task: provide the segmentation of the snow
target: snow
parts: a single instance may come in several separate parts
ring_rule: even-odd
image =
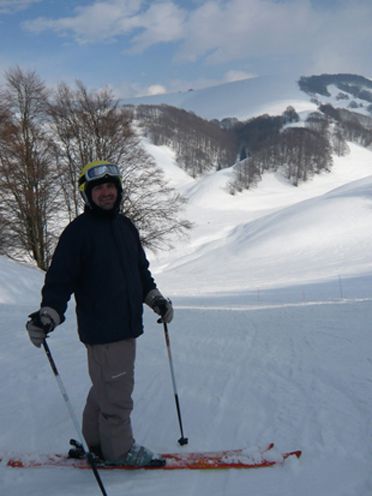
[[[163,333],[154,313],[145,308],[145,334],[138,341],[133,421],[137,441],[158,452],[245,448],[251,449],[274,441],[279,451],[302,449],[302,459],[290,459],[282,466],[251,471],[173,472],[103,472],[102,478],[109,496],[243,496],[247,494],[263,496],[367,496],[372,493],[371,457],[372,365],[371,347],[372,295],[372,240],[372,152],[349,143],[350,155],[336,159],[331,173],[325,173],[296,188],[275,174],[267,174],[255,189],[232,196],[225,190],[232,174],[228,169],[194,180],[175,168],[173,153],[165,147],[157,148],[147,144],[148,149],[163,166],[165,175],[190,200],[183,215],[195,223],[189,238],[177,241],[168,253],[149,254],[159,287],[175,304],[175,320],[169,325],[172,350],[187,447],[176,445],[180,436]],[[1,372],[0,444],[2,455],[55,453],[66,450],[69,438],[77,436],[44,353],[30,345],[24,326],[28,314],[38,308],[43,272],[0,256],[0,360]],[[60,468],[12,469],[0,464],[0,493],[9,496],[68,496],[100,494],[91,472]],[[70,302],[66,322],[51,335],[49,344],[76,414],[80,417],[89,385],[84,347],[78,341],[75,327],[74,304]]]
[[[330,104],[336,108],[344,108],[350,111],[370,117],[372,116],[368,109],[369,103],[364,100],[357,97],[344,91],[339,89],[335,84],[331,84],[327,86],[328,92],[331,96],[317,95],[323,104]],[[349,98],[343,99],[336,98],[340,94],[346,94]],[[352,103],[357,105],[357,108],[353,108]]]
[[[229,195],[227,186],[232,177],[232,169],[227,169],[210,174],[180,189],[190,202],[184,214],[195,223],[188,243],[181,243],[167,253],[157,254],[152,257],[153,270],[162,285],[174,294],[182,296],[227,291],[251,291],[257,288],[281,287],[300,283],[348,277],[372,270],[371,252],[372,240],[366,235],[372,222],[372,152],[349,142],[350,153],[343,157],[334,157],[334,165],[331,173],[323,173],[296,188],[274,173],[266,174],[256,188],[233,196]],[[187,284],[179,284],[180,279],[187,280]]]
[[[157,146],[151,143],[147,138],[143,137],[142,140],[145,149],[150,156],[156,156],[156,162],[160,164],[163,171],[167,178],[168,182],[171,187],[177,187],[179,190],[182,186],[186,186],[194,182],[192,177],[188,175],[185,171],[176,165],[176,153],[167,146]]]
[[[265,113],[273,115],[282,114],[290,104],[298,111],[315,111],[318,107],[310,101],[306,94],[301,91],[297,85],[296,78],[290,75],[266,75],[227,83],[204,89],[168,94],[163,94],[122,100],[123,104],[166,104],[192,111],[198,115],[207,119],[222,119],[228,117],[234,117],[243,120]]]
[[[206,297],[174,298],[177,319],[170,326],[172,348],[185,431],[190,446],[183,448],[176,446],[179,433],[162,333],[152,313],[145,311],[146,335],[139,339],[135,399],[134,424],[138,440],[158,451],[198,450],[258,446],[274,440],[280,450],[303,449],[301,460],[290,460],[282,467],[243,472],[237,471],[202,473],[167,472],[103,473],[102,477],[109,495],[229,495],[259,494],[263,496],[281,495],[362,496],[369,494],[372,488],[370,470],[371,442],[371,348],[370,325],[372,314],[370,291],[372,276],[368,275],[344,281],[345,298],[341,298],[339,288],[319,284],[257,294],[213,295]],[[36,454],[63,450],[74,431],[43,352],[30,345],[23,329],[25,315],[35,307],[27,304],[29,291],[20,284],[23,299],[17,303],[0,305],[2,345],[0,358],[5,377],[0,386],[2,405],[0,412],[1,444],[6,453],[28,452]],[[0,465],[1,493],[13,496],[49,494],[54,495],[99,494],[90,472],[66,469],[11,469]],[[89,383],[85,366],[85,353],[75,336],[73,311],[69,311],[67,322],[50,337],[49,343],[76,412],[81,412]],[[288,303],[289,290],[297,294],[297,302]],[[34,281],[42,282],[38,272]],[[307,290],[314,300],[307,300]]]

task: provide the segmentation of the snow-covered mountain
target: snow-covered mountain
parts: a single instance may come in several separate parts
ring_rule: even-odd
[[[235,165],[234,176],[230,178],[230,192],[240,191],[261,181],[263,173],[280,172],[284,178],[289,178],[293,185],[306,181],[322,170],[328,171],[332,166],[332,154],[340,156],[348,152],[347,141],[367,147],[372,145],[372,81],[361,76],[346,74],[334,74],[289,79],[269,77],[250,79],[195,92],[173,95],[161,95],[136,101],[150,104],[130,107],[142,133],[155,144],[164,144],[176,151],[177,164],[194,177]],[[212,120],[201,119],[200,115],[205,115],[203,104],[210,108]],[[247,120],[239,120],[235,117],[249,110],[251,118]],[[221,104],[225,109],[222,115],[231,117],[219,120]],[[184,108],[175,108],[161,103],[177,105]],[[191,108],[196,113],[184,111]]]
[[[363,114],[371,115],[367,108],[372,102],[372,81],[361,76],[353,75],[323,75],[307,77],[287,74],[285,75],[273,75],[259,76],[248,79],[226,83],[203,89],[183,92],[140,97],[122,100],[122,103],[135,105],[144,104],[150,105],[165,104],[191,111],[206,119],[222,119],[230,117],[234,117],[242,121],[262,114],[279,115],[289,106],[293,106],[300,115],[317,110],[319,103],[331,104],[337,107],[352,108]],[[302,90],[298,82],[302,81]]]
[[[156,95],[129,99],[124,99],[121,103],[134,105],[143,104],[165,104],[191,111],[206,119],[221,119],[229,117],[234,117],[243,120],[266,113],[273,115],[281,114],[291,104],[299,112],[311,111],[317,108],[316,104],[311,102],[307,95],[301,91],[297,83],[296,76],[286,76],[268,75],[227,83],[204,89],[177,93]]]
[[[333,156],[332,171],[315,175],[312,180],[294,187],[281,174],[265,173],[255,188],[231,196],[228,186],[234,175],[232,167],[193,179],[177,166],[174,152],[165,146],[157,147],[144,139],[145,147],[163,170],[170,183],[187,198],[188,202],[184,215],[195,224],[187,241],[176,242],[172,250],[152,256],[153,267],[163,283],[172,293],[191,294],[195,292],[252,290],[260,287],[265,288],[332,278],[347,277],[372,270],[369,254],[371,245],[367,232],[371,221],[370,200],[372,196],[371,184],[372,174],[372,151],[354,143],[348,143],[349,151],[345,156]],[[258,112],[266,94],[266,110],[274,112],[290,105],[297,109],[300,102],[304,116],[320,104],[330,104],[345,108],[356,98],[352,93],[340,99],[340,90],[333,81],[322,94],[310,94],[300,91],[296,80],[267,78],[252,79],[184,95],[160,95],[144,101],[173,103],[186,106],[193,101],[193,109],[200,113],[202,108],[196,105],[203,102],[211,111],[210,116],[216,117],[219,111],[218,102],[230,108],[226,115],[234,115],[234,105],[240,101],[240,112]],[[364,113],[368,105],[367,100],[358,100],[359,107]],[[179,281],[187,275],[189,286],[180,285]]]

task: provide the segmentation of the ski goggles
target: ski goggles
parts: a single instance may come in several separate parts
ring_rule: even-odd
[[[114,164],[99,164],[96,166],[92,167],[86,171],[84,175],[79,179],[79,186],[82,186],[86,182],[93,181],[104,177],[108,175],[109,176],[120,178],[120,172],[118,166]]]

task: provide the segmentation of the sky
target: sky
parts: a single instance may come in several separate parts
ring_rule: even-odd
[[[372,76],[372,29],[372,0],[116,0],[0,0],[0,80],[3,84],[5,72],[16,66],[28,71],[35,71],[48,86],[54,88],[60,81],[72,85],[79,79],[90,89],[111,88],[116,96],[122,98],[197,89],[261,75],[292,74],[296,77],[327,72],[353,72],[367,77]]]

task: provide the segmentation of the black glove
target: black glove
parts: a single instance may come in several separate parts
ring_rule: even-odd
[[[168,324],[172,321],[174,313],[171,301],[163,296],[158,289],[153,289],[146,295],[145,302],[148,305],[154,310],[154,312],[161,316],[161,321]]]
[[[42,307],[41,309],[29,315],[30,320],[26,324],[26,328],[29,334],[30,340],[35,346],[40,348],[43,341],[47,336],[61,321],[59,314],[52,308],[48,307]]]

